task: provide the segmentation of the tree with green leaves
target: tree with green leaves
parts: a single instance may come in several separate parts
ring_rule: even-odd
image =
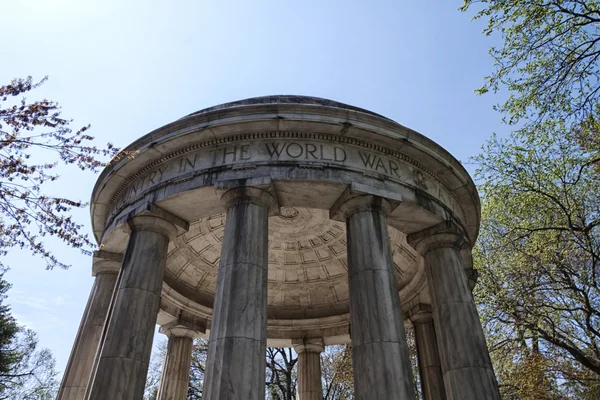
[[[349,400],[354,399],[354,373],[352,365],[352,348],[350,344],[345,345],[327,346],[321,356],[322,375],[323,387],[323,400]],[[416,344],[414,330],[411,326],[406,329],[406,336],[414,381],[415,395],[415,399],[422,399],[421,384],[419,372]]]
[[[4,279],[5,270],[3,268],[0,272],[0,399],[23,400],[50,400],[55,398],[58,387],[57,374],[55,370],[55,361],[49,350],[45,349],[39,350],[37,337],[34,332],[18,325],[11,314],[9,306],[5,304],[6,292],[10,289],[10,285]]]
[[[9,374],[12,367],[18,359],[18,354],[12,351],[12,342],[19,330],[19,327],[11,313],[10,308],[5,302],[7,296],[6,293],[10,288],[10,284],[3,279],[5,269],[1,269],[0,272],[0,375],[5,374]]]
[[[475,160],[478,166],[476,176],[483,202],[481,235],[473,255],[481,280],[475,290],[503,397],[509,399],[600,398],[600,203],[598,199],[600,167],[600,7],[598,1],[526,0],[465,0],[462,11],[475,10],[475,18],[488,22],[484,34],[499,38],[501,45],[489,49],[495,66],[478,93],[500,92],[509,96],[496,108],[513,131],[508,138],[492,137]]]
[[[323,388],[323,400],[350,400],[354,398],[354,388],[352,362],[352,349],[350,345],[337,345],[335,346],[327,346],[321,356],[321,360]]]
[[[57,377],[58,373],[55,369],[55,361],[49,349],[38,349],[38,342],[37,335],[31,329],[21,328],[12,340],[10,352],[16,356],[16,360],[9,372],[4,374],[0,375],[0,399],[21,400],[51,400],[56,398],[59,384]]]
[[[506,101],[496,107],[504,115],[504,121],[519,131],[552,130],[580,134],[583,140],[597,142],[598,116],[600,109],[600,3],[595,0],[464,0],[463,11],[476,9],[475,19],[487,21],[487,26],[484,31],[485,35],[500,36],[502,45],[491,47],[490,53],[494,60],[495,70],[485,79],[485,83],[477,92],[482,93],[506,90],[509,95]]]
[[[581,388],[585,386],[593,390],[600,389],[600,196],[600,177],[595,168],[600,161],[600,154],[586,150],[568,136],[537,130],[535,135],[514,134],[508,139],[492,138],[477,159],[479,165],[476,175],[484,202],[480,238],[474,254],[476,266],[481,272],[476,294],[491,343],[492,353],[496,352],[526,366],[532,358],[544,364],[548,378]]]

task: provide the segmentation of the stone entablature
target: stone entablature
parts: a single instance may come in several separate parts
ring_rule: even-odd
[[[332,169],[355,171],[381,181],[388,180],[402,184],[424,192],[448,208],[459,221],[464,223],[464,213],[455,194],[448,188],[436,173],[420,163],[399,152],[354,139],[334,136],[300,132],[269,132],[256,134],[237,135],[226,140],[214,140],[183,148],[164,156],[140,169],[129,177],[115,192],[108,206],[107,221],[109,226],[113,217],[120,211],[156,189],[190,179],[196,175],[217,173],[226,168],[234,170],[254,169],[260,166],[281,166],[321,170]],[[314,180],[320,180],[317,175]]]
[[[170,244],[163,287],[163,304],[172,303],[205,319],[210,327],[225,220],[220,197],[224,186],[243,182],[268,188],[280,212],[269,224],[268,324],[269,338],[281,344],[307,334],[333,342],[348,341],[348,293],[345,226],[329,215],[341,200],[355,192],[371,193],[394,199],[388,220],[397,285],[404,300],[403,306],[428,299],[420,255],[406,243],[405,236],[451,219],[472,237],[476,236],[479,206],[476,190],[463,168],[444,150],[423,136],[381,116],[333,102],[289,104],[284,98],[283,103],[269,104],[237,103],[231,107],[217,107],[188,116],[145,136],[127,148],[138,153],[134,159],[122,160],[108,167],[96,185],[92,206],[94,230],[104,249],[117,253],[124,253],[129,233],[126,220],[152,205],[190,223]],[[168,322],[175,317],[161,307],[160,322]]]
[[[344,172],[354,172],[370,181],[396,184],[403,187],[404,201],[423,204],[433,213],[446,218],[449,214],[463,226],[472,240],[476,237],[479,203],[474,185],[462,165],[443,149],[427,138],[392,121],[368,112],[345,108],[342,104],[325,101],[326,107],[313,103],[290,104],[281,99],[281,104],[268,104],[238,103],[230,108],[211,109],[190,115],[149,134],[135,142],[126,149],[138,153],[134,159],[123,159],[108,167],[101,176],[95,189],[92,209],[95,235],[100,242],[104,232],[112,228],[116,216],[133,208],[145,199],[150,199],[154,202],[183,191],[212,185],[231,174],[245,177],[270,176],[274,179],[311,180],[335,183],[347,183],[356,179]]]

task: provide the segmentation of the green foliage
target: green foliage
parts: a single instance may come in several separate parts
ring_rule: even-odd
[[[324,400],[349,400],[354,399],[354,388],[352,362],[352,349],[350,345],[337,345],[335,346],[327,346],[321,356],[322,377],[323,387],[323,396]]]
[[[10,311],[10,307],[4,303],[6,299],[6,293],[10,288],[10,284],[3,279],[5,271],[4,269],[0,269],[0,374],[8,374],[14,364],[18,361],[19,355],[11,350],[11,346],[14,339],[19,330],[19,328]]]
[[[352,349],[351,345],[338,345],[336,346],[327,346],[321,356],[323,395],[324,400],[349,400],[354,399],[354,373],[352,365]],[[408,328],[406,334],[415,391],[415,398],[418,400],[423,398],[419,373],[417,352],[414,329]]]
[[[512,361],[500,370],[500,378],[502,395],[504,399],[535,400],[559,400],[563,397],[558,389],[550,368],[551,361],[547,357],[538,352],[528,352],[521,350],[512,354],[519,356],[508,358]]]
[[[406,334],[407,342],[409,353],[409,357],[412,369],[412,374],[415,392],[415,400],[422,400],[423,396],[421,388],[421,379],[419,369],[418,358],[418,354],[415,333],[414,327],[410,327],[412,328],[406,329]]]
[[[490,48],[490,55],[494,58],[495,71],[485,79],[485,83],[477,92],[482,93],[504,89],[509,91],[508,99],[496,108],[505,116],[505,121],[512,126],[520,122],[526,130],[536,129],[545,124],[555,125],[563,124],[570,133],[578,131],[586,137],[593,137],[588,128],[598,120],[600,93],[600,6],[597,0],[479,0],[464,0],[463,11],[473,8],[478,9],[474,19],[487,20],[486,35],[501,35],[502,46]]]
[[[193,347],[189,378],[188,391],[186,400],[200,400],[202,396],[207,351],[208,349],[208,341],[201,339],[195,339]],[[146,380],[146,385],[144,395],[144,400],[155,400],[158,395],[162,371],[165,358],[167,354],[167,340],[159,342],[156,351],[153,352],[149,367],[149,371]]]
[[[0,270],[0,400],[6,399],[17,400],[49,400],[55,398],[58,387],[57,374],[55,370],[55,362],[50,351],[46,349],[38,350],[38,342],[36,334],[32,331],[18,326],[10,313],[10,309],[4,302],[6,298],[6,293],[10,286],[4,279],[5,270]]]
[[[23,400],[50,400],[54,399],[57,393],[58,389],[57,373],[55,369],[55,361],[51,353],[48,349],[44,349],[38,350],[38,340],[36,334],[32,331],[28,329],[21,329],[12,342],[12,352],[18,354],[18,359],[7,374],[0,375],[0,399]]]
[[[517,387],[528,387],[514,378],[530,379],[533,392],[543,386],[548,399],[554,398],[551,382],[565,382],[561,390],[583,389],[600,383],[600,196],[600,178],[595,167],[600,163],[600,153],[583,148],[571,137],[560,132],[535,130],[535,134],[521,131],[504,140],[493,136],[476,159],[479,165],[476,175],[484,202],[480,237],[474,253],[476,268],[480,270],[480,281],[476,291],[501,386],[510,394]],[[542,398],[537,395],[505,398]]]
[[[475,289],[503,396],[510,399],[597,398],[600,381],[600,288],[599,284],[600,240],[600,181],[600,6],[597,0],[464,0],[463,11],[476,9],[475,19],[486,20],[485,34],[501,38],[501,45],[490,49],[495,68],[477,93],[508,91],[507,101],[495,107],[515,130],[507,140],[492,136],[476,159],[479,166],[476,174],[483,200],[481,236],[474,253],[474,261],[480,272],[480,283]]]

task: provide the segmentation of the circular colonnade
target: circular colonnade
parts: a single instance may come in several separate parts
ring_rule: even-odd
[[[136,156],[114,162],[103,171],[93,191],[91,209],[94,234],[102,249],[95,253],[93,267],[95,281],[60,390],[60,400],[142,399],[155,323],[170,338],[158,399],[185,400],[193,337],[210,339],[203,396],[207,399],[264,399],[265,346],[294,347],[299,355],[299,395],[302,400],[322,398],[319,354],[327,344],[352,343],[356,399],[412,399],[414,392],[404,329],[405,317],[414,323],[423,393],[426,399],[498,399],[497,386],[471,292],[476,279],[470,252],[479,230],[480,204],[474,184],[462,165],[440,146],[420,134],[372,112],[328,100],[301,96],[268,96],[229,103],[199,111],[149,133],[126,148]]]

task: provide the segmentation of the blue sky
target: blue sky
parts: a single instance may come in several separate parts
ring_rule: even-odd
[[[264,1],[0,0],[3,39],[0,83],[7,84],[12,78],[30,75],[37,79],[49,75],[49,81],[30,95],[30,99],[45,97],[60,102],[65,117],[73,118],[75,127],[91,123],[98,145],[110,141],[121,147],[150,131],[184,115],[212,105],[255,96],[275,94],[297,94],[323,97],[361,107],[382,114],[435,140],[463,162],[474,156],[491,132],[506,133],[491,105],[501,100],[497,95],[475,96],[474,90],[493,69],[487,50],[494,40],[481,35],[482,22],[470,22],[472,15],[459,12],[462,1]],[[24,252],[13,252],[2,260],[12,268],[6,277],[13,285],[8,301],[19,321],[37,332],[42,346],[50,348],[57,359],[57,368],[63,373],[92,282],[91,259],[57,241],[48,242],[60,259],[72,265],[69,270],[45,270],[45,262]],[[61,182],[51,189],[59,195],[88,200],[96,175],[63,168]],[[75,214],[91,233],[87,209]]]

